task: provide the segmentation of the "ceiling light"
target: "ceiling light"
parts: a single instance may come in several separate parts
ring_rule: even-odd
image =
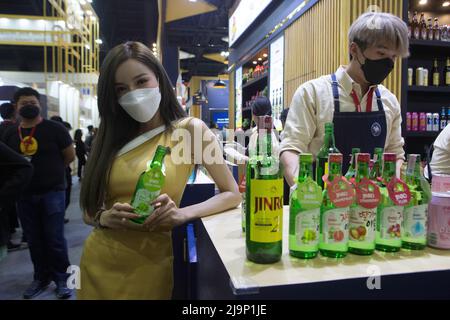
[[[91,49],[89,44],[86,44],[85,47],[88,51],[89,50]]]
[[[101,39],[96,39],[95,41],[96,43],[101,45],[103,42]]]
[[[197,0],[189,0],[189,2],[197,2]]]
[[[267,58],[268,56],[267,52],[266,54],[265,52],[263,55],[264,58]]]
[[[155,43],[153,43],[153,47],[156,47],[158,45]]]
[[[91,10],[87,10],[86,13],[87,15],[91,16],[93,14]]]
[[[252,61],[254,62],[252,63],[256,65],[257,63],[257,61]]]
[[[87,0],[87,2],[92,3],[92,0]]]
[[[221,81],[219,77],[218,81],[215,82],[213,86],[213,88],[219,89],[223,89],[226,88],[226,84],[222,81]]]
[[[419,3],[419,5],[423,5],[427,4],[427,0],[420,0]]]
[[[258,61],[262,61],[262,58],[258,58]]]
[[[86,0],[79,0],[80,5],[82,5],[82,6],[86,4]]]
[[[445,7],[446,7],[450,6],[450,1],[446,1],[444,2],[443,2],[442,6]]]

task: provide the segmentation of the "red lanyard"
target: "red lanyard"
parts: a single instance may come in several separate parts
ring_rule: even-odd
[[[372,106],[373,98],[374,88],[371,88],[368,93],[366,109],[366,112],[372,112]],[[351,93],[355,106],[356,112],[362,112],[361,107],[360,101],[354,89],[353,89]]]
[[[22,144],[27,148],[28,148],[28,146],[32,144],[32,139],[34,135],[36,130],[36,126],[33,127],[31,131],[29,136],[25,137],[27,138],[26,140],[23,138],[20,125],[19,124],[18,129],[19,137]]]

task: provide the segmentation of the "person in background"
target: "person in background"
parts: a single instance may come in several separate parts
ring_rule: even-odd
[[[398,175],[404,158],[404,140],[401,134],[401,109],[397,97],[381,84],[393,70],[396,61],[409,55],[408,29],[406,23],[392,14],[370,12],[362,15],[351,25],[348,36],[350,60],[349,65],[339,67],[336,72],[305,83],[298,88],[294,95],[286,122],[280,157],[285,169],[285,177],[290,186],[293,186],[298,168],[298,154],[303,153],[311,153],[316,156],[324,142],[325,131],[325,123],[334,123],[334,131],[336,146],[344,156],[343,172],[346,172],[352,148],[360,146],[361,152],[372,153],[376,147],[382,147],[386,153],[396,153],[398,162]]]
[[[78,177],[81,182],[82,179],[82,175],[84,165],[85,167],[86,161],[86,157],[87,153],[85,144],[82,139],[82,130],[78,128],[75,132],[74,137],[75,145],[76,155],[78,159]]]
[[[72,170],[69,164],[67,167],[66,165],[65,178],[65,208],[66,214],[68,208],[70,204],[71,196],[72,184],[73,186],[72,179]],[[50,120],[58,122],[64,125],[68,132],[72,131],[72,127],[69,122],[63,121],[63,120],[60,116],[51,116]],[[66,217],[65,213],[64,223],[67,224],[70,220]]]
[[[29,245],[30,253],[34,268],[34,280],[23,294],[24,299],[34,298],[45,290],[53,279],[56,284],[56,296],[60,299],[65,299],[71,296],[72,292],[67,286],[66,282],[68,275],[66,271],[70,265],[66,240],[64,236],[65,190],[65,168],[75,159],[75,152],[71,137],[64,127],[54,121],[44,119],[41,115],[40,96],[37,91],[28,87],[18,89],[14,96],[14,102],[20,116],[20,121],[18,125],[7,129],[4,135],[4,141],[9,147],[25,156],[35,168],[30,184],[17,202],[18,214]]]
[[[127,42],[113,48],[105,58],[100,71],[98,83],[98,104],[100,119],[99,132],[87,162],[80,195],[80,202],[84,215],[84,222],[96,227],[85,241],[80,266],[80,289],[77,293],[77,299],[171,299],[173,286],[173,255],[171,233],[172,229],[193,220],[237,207],[240,202],[238,187],[220,152],[220,146],[213,133],[201,120],[188,117],[178,102],[171,83],[161,63],[146,46],[138,42]],[[145,170],[147,162],[152,158],[159,144],[172,149],[178,148],[191,151],[184,160],[175,152],[165,157],[164,162],[166,177],[161,193],[152,203],[156,208],[142,225],[129,220],[138,217],[130,203],[140,174]],[[178,207],[187,182],[196,163],[204,166],[221,192],[202,203],[182,208]],[[204,156],[211,143],[218,152],[218,161],[209,162]],[[173,133],[188,132],[191,137],[173,141]],[[204,139],[196,139],[193,132],[198,132]]]
[[[450,175],[450,125],[447,125],[437,138],[434,143],[434,149],[431,162],[430,163],[431,171],[432,175]]]
[[[11,103],[3,103],[0,107],[0,115],[3,120],[0,124],[0,142],[2,139],[2,137],[7,128],[16,124],[17,120],[16,107]],[[8,215],[10,226],[10,235],[14,234],[19,226],[15,200],[9,199],[4,199],[3,208],[3,214]],[[11,251],[17,250],[21,248],[21,245],[12,243],[12,241],[8,241],[8,250]],[[26,244],[26,239],[22,238],[22,243]],[[26,249],[26,245],[22,247]]]
[[[85,140],[85,144],[87,153],[89,153],[92,147],[92,145],[95,135],[94,127],[92,125],[88,125],[87,130],[88,128],[88,134]]]
[[[254,101],[251,106],[253,118],[253,122],[257,123],[257,117],[262,116],[272,116],[272,107],[270,101],[267,97],[263,96],[258,96]],[[252,156],[255,151],[256,153],[257,147],[257,143],[258,133],[257,127],[252,128],[252,134],[250,137],[248,148],[248,155]],[[272,133],[272,155],[279,155],[279,141],[276,132],[275,128],[273,128]]]
[[[14,201],[27,186],[31,179],[33,168],[30,162],[0,141],[0,262],[6,255],[6,250],[10,248],[10,236],[9,209],[10,203]]]

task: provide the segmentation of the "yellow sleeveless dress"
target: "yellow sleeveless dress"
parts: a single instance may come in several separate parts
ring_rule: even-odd
[[[94,229],[85,242],[80,265],[80,288],[77,292],[77,299],[171,299],[173,285],[173,260],[171,232],[143,232],[128,230]],[[167,130],[141,145],[117,158],[113,163],[110,176],[110,181],[107,191],[106,207],[110,209],[115,202],[130,203],[139,176],[146,168],[147,162],[152,159],[158,145],[168,146],[172,148],[176,145],[178,141],[171,141],[172,128]],[[166,174],[165,184],[161,193],[167,193],[178,207],[188,179],[193,169],[194,164],[174,164],[170,156],[166,156],[165,160]],[[191,118],[187,118],[178,122],[175,128],[185,128]]]

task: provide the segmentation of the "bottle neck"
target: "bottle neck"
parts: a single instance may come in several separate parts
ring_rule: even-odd
[[[272,145],[272,138],[271,131],[266,129],[264,129],[258,130],[257,153],[259,155],[268,155],[268,156],[272,155],[272,149],[271,151]]]
[[[157,151],[150,165],[150,169],[157,168],[161,168],[164,160],[164,158],[166,155],[166,151],[164,150],[157,150]]]
[[[325,148],[328,149],[335,148],[334,130],[326,130],[325,134],[324,143]]]
[[[357,165],[357,170],[356,181],[359,182],[364,178],[368,178],[369,174],[369,167],[367,162],[359,162]]]
[[[384,165],[382,177],[386,182],[388,182],[395,176],[396,170],[396,164],[395,162],[387,161],[389,162],[385,162]]]
[[[313,166],[311,162],[302,162],[300,161],[299,165],[298,182],[301,183],[305,181],[309,177],[313,179]]]
[[[339,163],[331,162],[333,163],[329,163],[330,172],[329,176],[329,180],[332,181],[336,178],[340,176],[342,176],[342,165]]]

